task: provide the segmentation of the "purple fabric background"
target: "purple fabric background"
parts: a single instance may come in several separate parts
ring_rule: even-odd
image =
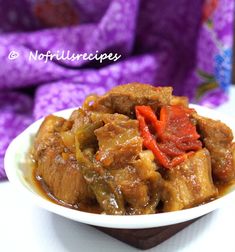
[[[35,1],[31,0],[13,1],[0,0],[0,146],[0,180],[5,178],[3,163],[4,154],[9,142],[27,126],[35,120],[52,112],[66,108],[79,106],[85,97],[91,92],[101,94],[115,85],[136,81],[158,85],[174,85],[175,94],[189,96],[192,101],[201,103],[209,106],[221,104],[226,98],[226,93],[230,84],[232,45],[232,30],[234,1],[226,0],[221,0],[209,19],[202,24],[202,13],[204,1],[179,0],[175,1],[167,0],[142,0],[89,0],[59,1],[65,3],[67,12],[74,17],[71,22],[77,22],[74,26],[55,27],[59,19],[54,19],[55,23],[54,27],[47,27],[39,17],[35,11],[39,5],[48,4],[56,6],[56,0]],[[75,53],[93,53],[97,50],[101,52],[116,52],[122,55],[121,59],[117,62],[106,62],[102,64],[94,62],[87,64],[83,61],[49,61],[45,63],[41,61],[28,61],[29,52],[36,50],[45,53],[46,51],[69,50]],[[15,60],[9,60],[8,56],[11,50],[17,51],[20,57]]]

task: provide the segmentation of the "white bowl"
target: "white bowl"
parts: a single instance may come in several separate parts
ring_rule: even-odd
[[[43,119],[37,121],[30,126],[12,141],[6,152],[5,159],[5,169],[9,180],[22,192],[22,196],[28,196],[28,199],[34,201],[39,206],[49,211],[73,220],[92,225],[113,228],[128,228],[132,229],[149,228],[174,224],[187,221],[204,215],[222,206],[233,198],[235,198],[235,188],[233,188],[225,195],[220,198],[206,204],[183,210],[171,212],[147,215],[125,216],[118,216],[99,214],[94,214],[71,209],[58,205],[46,199],[45,197],[41,196],[37,189],[27,179],[28,173],[23,164],[25,164],[27,155],[34,136],[43,120]],[[218,119],[224,122],[233,130],[233,134],[235,134],[235,121],[233,118],[222,115],[210,109],[195,105],[191,105],[200,115],[209,117],[213,119]],[[55,115],[61,116],[67,119],[74,109],[72,108],[55,113]]]

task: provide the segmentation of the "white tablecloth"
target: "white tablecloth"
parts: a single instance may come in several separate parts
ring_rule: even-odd
[[[72,221],[48,212],[39,208],[27,201],[25,197],[17,192],[9,182],[0,182],[0,251],[5,252],[58,252],[103,251],[112,252],[119,251],[126,252],[138,250],[127,245],[89,226]],[[230,252],[235,252],[235,201],[229,203],[221,209],[215,211],[186,228],[158,246],[146,251],[169,252],[201,252],[208,251],[219,252],[223,251]],[[235,117],[235,88],[231,88],[230,101],[217,109],[218,111]]]

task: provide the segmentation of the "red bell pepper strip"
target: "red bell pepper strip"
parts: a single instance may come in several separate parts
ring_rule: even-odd
[[[191,109],[179,106],[162,106],[160,113],[160,120],[158,120],[154,112],[150,106],[136,106],[135,109],[137,118],[139,122],[139,128],[142,136],[144,140],[143,143],[146,148],[150,150],[154,153],[155,157],[159,164],[166,168],[170,168],[175,166],[179,164],[184,161],[189,153],[191,154],[195,151],[200,149],[202,145],[198,139],[200,136],[197,132],[195,127],[190,120],[190,115],[195,111]],[[154,136],[150,133],[149,125],[151,125],[155,131],[156,135]]]
[[[140,112],[138,108],[140,106],[136,106],[136,115],[139,122],[139,126],[141,134],[143,138],[143,143],[146,148],[152,151],[155,156],[160,164],[165,167],[168,167],[169,165],[169,161],[165,154],[161,152],[156,142],[156,141],[151,134],[148,127],[144,117]],[[143,111],[146,112],[147,110],[147,109]]]
[[[146,121],[151,122],[151,123],[153,126],[155,130],[159,135],[159,132],[162,132],[163,124],[162,122],[158,120],[155,114],[151,108],[150,106],[136,106],[136,114],[137,112],[143,116]]]

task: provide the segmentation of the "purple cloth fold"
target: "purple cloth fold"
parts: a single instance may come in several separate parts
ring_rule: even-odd
[[[35,120],[50,113],[66,108],[79,106],[89,92],[101,94],[116,85],[131,82],[141,82],[156,85],[173,85],[176,95],[187,95],[192,101],[210,106],[217,105],[224,101],[230,84],[232,45],[232,30],[234,3],[229,0],[221,0],[208,15],[209,4],[202,0],[193,1],[187,0],[172,1],[168,0],[104,0],[89,0],[85,2],[81,0],[42,0],[34,1],[30,0],[14,1],[6,1],[0,0],[1,7],[0,12],[0,179],[5,179],[5,174],[3,164],[4,153],[10,141],[26,127]],[[46,53],[48,51],[55,53],[62,50],[74,53],[117,53],[122,56],[118,61],[114,62],[106,60],[103,64],[96,62],[60,60],[44,61],[29,61],[30,52]],[[10,60],[8,56],[12,50],[19,54],[17,59]],[[62,10],[60,17],[53,18],[53,13],[57,16],[58,10]]]

